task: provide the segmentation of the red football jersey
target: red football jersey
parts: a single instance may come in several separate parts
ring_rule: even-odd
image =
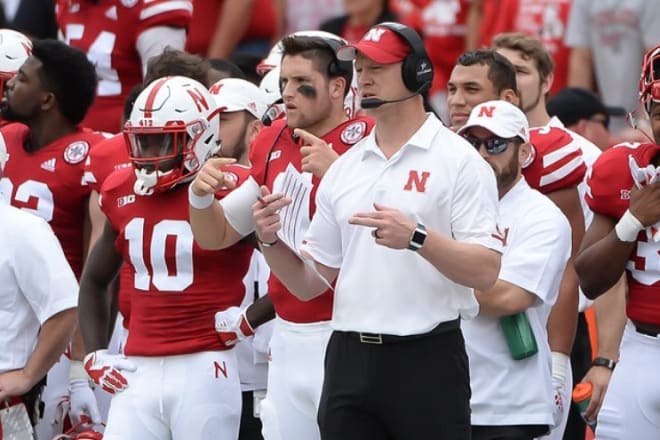
[[[132,164],[129,158],[123,134],[118,134],[102,141],[92,147],[85,163],[85,180],[91,190],[95,191],[100,194],[103,183],[111,173],[119,169],[132,168]],[[120,271],[118,307],[121,314],[122,314],[124,327],[128,329],[130,320],[130,293],[120,287],[126,285],[132,281],[132,276],[129,266],[124,263]]]
[[[89,60],[95,64],[99,80],[96,99],[83,122],[84,126],[111,133],[119,133],[123,107],[125,98],[132,87],[142,81],[142,62],[136,47],[137,38],[145,30],[158,26],[187,27],[192,14],[192,0],[57,0],[57,23],[67,43],[87,53]]]
[[[588,205],[595,212],[617,221],[629,207],[630,191],[635,186],[629,167],[629,157],[632,156],[640,167],[648,166],[654,158],[660,154],[660,146],[653,144],[624,143],[615,146],[603,152],[592,166],[587,182],[588,187],[585,196]],[[631,254],[626,266],[628,286],[627,316],[632,320],[653,325],[660,325],[660,244],[653,241],[645,229],[639,233],[635,248]]]
[[[466,25],[467,14],[470,7],[471,0],[438,1],[434,0],[407,0],[395,8],[399,15],[402,22],[420,31],[424,38],[425,47],[434,67],[434,75],[431,93],[438,91],[445,91],[449,77],[458,57],[465,51]]]
[[[232,306],[239,306],[245,295],[244,277],[247,273],[254,248],[244,240],[225,250],[211,251],[201,249],[194,241],[188,218],[188,185],[182,184],[169,191],[147,196],[136,195],[133,189],[136,178],[132,169],[121,169],[111,174],[102,185],[101,206],[117,235],[116,246],[134,275],[120,287],[128,292],[131,301],[129,331],[125,351],[127,355],[160,356],[173,355],[228,348],[221,343],[214,329],[214,313]],[[249,176],[249,169],[242,167],[231,167],[240,184]]]
[[[294,139],[293,130],[286,125],[286,120],[276,120],[270,127],[263,129],[251,146],[250,156],[253,177],[259,185],[266,185],[272,192],[275,181],[278,177],[282,178],[288,165],[292,164],[297,170],[301,171],[302,156],[299,151],[302,145],[300,139]],[[275,276],[271,276],[269,280],[269,287],[268,294],[274,304],[277,314],[287,321],[302,323],[316,322],[330,320],[332,314],[333,294],[331,290],[309,301],[301,301],[288,291],[285,287]],[[369,133],[373,127],[373,119],[366,117],[358,117],[341,124],[322,137],[339,155],[343,153]],[[312,179],[313,188],[310,197],[310,206],[302,209],[308,209],[309,220],[315,211],[315,194],[320,181],[315,175]]]
[[[566,86],[570,48],[565,46],[564,42],[572,0],[500,0],[499,8],[488,11],[494,13],[494,17],[484,17],[484,20],[494,19],[488,46],[492,44],[492,38],[500,33],[518,31],[539,39],[545,48],[552,56],[555,63],[553,84],[550,93],[554,94]]]
[[[29,130],[27,126],[15,123],[3,126],[0,130],[6,144],[9,156],[0,185],[0,192],[10,197],[4,197],[14,206],[32,212],[41,217],[49,223],[60,242],[68,261],[77,277],[80,277],[83,265],[84,225],[90,190],[83,179],[85,162],[91,146],[105,138],[103,134],[84,129],[65,136],[37,151],[29,152],[24,149],[24,144],[28,138]]]
[[[100,194],[102,184],[111,173],[119,169],[128,168],[132,167],[125,141],[123,134],[118,134],[102,141],[92,147],[85,163],[85,180],[89,187]]]
[[[544,194],[548,194],[563,189],[578,185],[584,178],[586,171],[586,165],[583,159],[581,149],[568,131],[558,127],[550,127],[546,126],[530,129],[530,139],[532,146],[532,152],[527,160],[523,165],[523,175],[530,186]]]

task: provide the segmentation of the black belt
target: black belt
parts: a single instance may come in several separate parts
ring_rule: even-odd
[[[441,323],[433,329],[426,333],[402,336],[361,332],[336,332],[345,335],[352,339],[357,339],[359,342],[369,344],[384,344],[404,342],[422,338],[458,329],[460,328],[460,317],[453,320]]]
[[[653,337],[658,337],[660,334],[660,330],[656,330],[646,329],[639,326],[635,324],[635,331],[641,334]]]

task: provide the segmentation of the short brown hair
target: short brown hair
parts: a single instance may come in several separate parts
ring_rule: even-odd
[[[208,87],[210,86],[208,77],[209,63],[201,57],[176,49],[167,46],[161,54],[150,58],[148,61],[147,71],[144,78],[143,84],[145,87],[155,80],[167,76],[182,76],[193,79]]]
[[[498,35],[494,38],[493,45],[496,50],[500,48],[514,50],[521,52],[524,59],[532,59],[537,67],[541,80],[545,81],[554,70],[554,61],[552,57],[539,40],[535,38],[519,32],[503,33]]]
[[[282,39],[282,57],[286,56],[299,55],[312,61],[314,68],[325,76],[329,78],[343,77],[346,81],[345,95],[349,92],[353,74],[352,62],[339,61],[334,50],[325,39],[318,37],[290,35]]]

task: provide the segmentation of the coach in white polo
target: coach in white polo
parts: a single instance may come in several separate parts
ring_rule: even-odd
[[[338,56],[355,59],[359,86],[363,98],[378,102],[367,111],[377,121],[372,133],[352,147],[329,168],[318,189],[315,214],[302,249],[328,281],[336,281],[334,309],[331,324],[334,330],[327,348],[325,363],[326,372],[318,418],[322,440],[345,440],[470,439],[469,382],[466,353],[459,325],[460,318],[472,318],[478,310],[472,288],[489,289],[497,278],[500,261],[499,246],[492,236],[496,231],[497,202],[496,183],[492,170],[466,141],[443,126],[434,115],[425,113],[422,98],[417,92],[428,84],[411,84],[416,78],[402,79],[402,63],[417,67],[409,74],[427,78],[430,66],[422,41],[414,31],[399,24],[385,23],[377,25],[357,44],[340,50]],[[272,271],[296,296],[309,300],[326,289],[318,277],[281,242],[263,250]],[[272,242],[281,225],[278,210],[291,200],[261,188],[264,201],[253,206],[257,234],[263,241]]]
[[[571,251],[571,230],[566,218],[553,202],[527,184],[521,172],[523,162],[530,152],[528,121],[520,109],[505,101],[489,101],[479,105],[472,110],[466,125],[459,131],[481,154],[496,173],[500,202],[499,235],[504,245],[500,274],[494,288],[475,292],[481,309],[474,320],[464,323],[463,328],[470,364],[472,424],[472,440],[503,439],[532,439],[547,433],[553,422],[553,391],[551,379],[551,359],[546,330],[549,312],[557,297],[563,272]],[[524,312],[536,339],[539,352],[525,359],[514,360],[506,341],[500,318]]]
[[[76,315],[78,284],[59,243],[49,225],[37,216],[10,206],[0,184],[0,405],[3,410],[6,404],[10,406],[24,403],[32,417],[35,393],[30,393],[30,397],[24,396],[43,379],[50,368],[65,350],[70,340],[76,324]],[[4,143],[0,143],[0,179],[7,157]]]

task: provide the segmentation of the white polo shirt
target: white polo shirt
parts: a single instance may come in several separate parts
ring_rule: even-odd
[[[64,310],[77,307],[78,293],[78,284],[59,243],[49,225],[39,217],[0,202],[0,348],[0,373],[24,367],[35,347],[40,326],[51,317]]]
[[[462,325],[470,364],[472,425],[523,425],[536,424],[551,425],[553,421],[553,391],[551,379],[551,361],[546,329],[549,313],[557,298],[560,284],[571,249],[571,230],[567,219],[551,200],[529,186],[523,178],[500,200],[500,229],[507,238],[507,244],[504,248],[499,278],[522,288],[538,297],[536,303],[525,312],[537,341],[538,353],[528,358],[517,361],[512,358],[498,317],[480,315]]]
[[[452,282],[417,253],[407,250],[395,250],[376,244],[371,234],[372,228],[350,225],[347,220],[356,213],[373,211],[374,202],[398,209],[430,229],[463,242],[476,243],[499,250],[499,244],[491,235],[495,230],[497,211],[497,189],[493,171],[469,143],[443,126],[435,116],[429,114],[426,121],[401,149],[388,160],[376,144],[375,130],[332,164],[320,184],[316,199],[317,210],[306,236],[306,244],[302,246],[317,262],[340,270],[336,284],[332,326],[337,330],[406,335],[428,332],[442,322],[461,317],[468,319],[476,315],[478,307],[472,289]]]

